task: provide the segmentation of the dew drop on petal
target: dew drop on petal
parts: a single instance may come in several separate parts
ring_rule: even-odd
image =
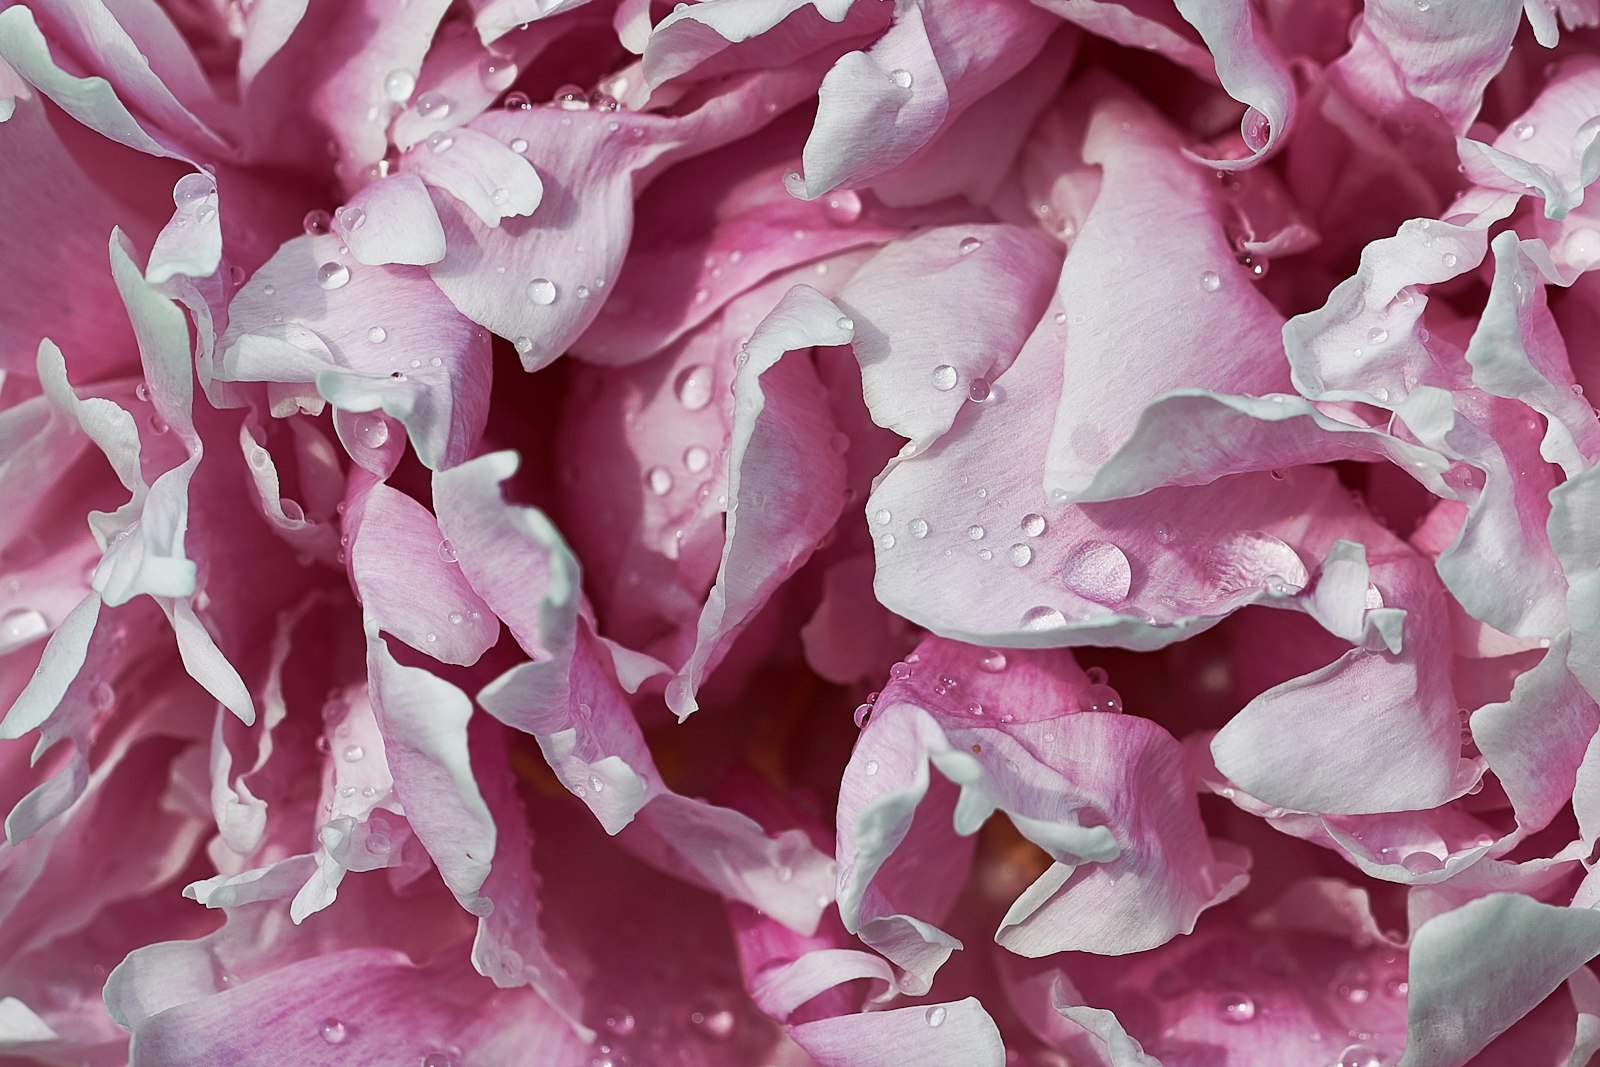
[[[1384,342],[1388,339],[1388,331],[1381,327],[1374,327],[1368,331],[1367,338],[1370,343],[1376,344],[1380,344]]]
[[[1244,995],[1230,995],[1223,998],[1219,1005],[1219,1014],[1223,1021],[1236,1024],[1248,1023],[1256,1017],[1256,1006],[1253,999]]]
[[[325,235],[330,232],[331,218],[329,213],[318,208],[307,213],[302,220],[302,228],[306,234],[316,236]],[[269,291],[266,295],[273,295]]]
[[[865,764],[863,768],[867,776],[874,776],[878,773],[880,766],[878,760],[868,760]]]
[[[1446,252],[1441,257],[1441,261],[1444,267],[1448,269],[1452,269],[1458,264],[1458,258],[1454,253]]]
[[[1023,533],[1030,537],[1037,537],[1043,534],[1047,527],[1046,520],[1040,515],[1036,513],[1028,513],[1023,516],[1019,524]]]
[[[1008,663],[1007,657],[1002,651],[991,649],[986,651],[980,660],[980,667],[985,671],[991,673],[998,673],[1004,670]]]
[[[1275,536],[1258,531],[1249,531],[1229,535],[1214,545],[1208,557],[1206,570],[1207,578],[1221,595],[1228,596],[1263,588],[1269,579],[1275,577],[1281,582],[1285,591],[1297,591],[1304,588],[1309,579],[1308,571],[1293,548]]]
[[[913,83],[913,76],[909,71],[902,68],[896,68],[890,72],[889,76],[891,81],[900,88],[909,89]]]
[[[655,496],[664,496],[671,492],[674,484],[672,476],[665,468],[659,466],[651,468],[647,473],[646,482],[649,489]]]
[[[387,331],[382,326],[372,326],[367,332],[367,337],[370,342],[375,343],[381,343],[387,339]]]
[[[968,394],[969,400],[979,404],[989,399],[992,390],[990,384],[986,379],[980,377],[973,379],[969,385]]]
[[[1102,683],[1096,683],[1085,688],[1079,696],[1078,701],[1081,710],[1093,712],[1114,713],[1120,714],[1124,709],[1120,696],[1116,690],[1110,686]]]
[[[1020,624],[1023,630],[1033,632],[1049,631],[1063,628],[1066,624],[1065,618],[1059,610],[1049,606],[1036,606],[1027,610],[1021,617]]]
[[[983,243],[978,237],[968,235],[961,240],[958,246],[958,251],[962,256],[969,255],[981,248]]]
[[[389,435],[388,421],[383,416],[373,413],[369,413],[358,417],[356,424],[356,435],[361,444],[369,448],[380,448],[387,442]]]
[[[1272,131],[1270,120],[1258,110],[1252,107],[1247,110],[1241,122],[1241,134],[1246,145],[1252,152],[1258,152],[1264,149],[1271,139]]]
[[[927,1009],[925,1013],[925,1018],[929,1027],[937,1027],[943,1024],[947,1016],[947,1009],[941,1005],[936,1005]]]
[[[549,278],[538,277],[530,281],[526,288],[527,296],[532,303],[539,306],[548,306],[554,302],[557,296],[557,287]]]
[[[1335,1067],[1385,1067],[1384,1057],[1380,1053],[1365,1044],[1352,1044],[1343,1049]]]
[[[458,556],[456,548],[448,538],[440,541],[437,548],[437,552],[440,559],[447,563],[453,564],[458,562]]]
[[[837,319],[835,324],[838,329],[849,334],[855,330],[855,324],[851,318],[847,316],[842,316]]]
[[[878,543],[881,548],[885,550],[892,549],[897,542],[895,536],[889,533],[885,533],[878,536]]]
[[[1126,600],[1131,587],[1131,568],[1127,557],[1119,547],[1106,541],[1086,541],[1075,548],[1068,558],[1062,574],[1063,583],[1076,594],[1099,604],[1113,606]]]
[[[330,1044],[338,1044],[343,1043],[348,1035],[348,1030],[344,1023],[334,1018],[323,1019],[319,1026],[319,1033],[323,1040]]]
[[[346,746],[342,751],[342,758],[347,762],[353,763],[362,760],[365,754],[363,747],[356,744],[352,744]]]
[[[698,474],[702,472],[709,466],[710,460],[709,451],[700,445],[690,445],[683,453],[682,460],[684,468],[691,474]]]
[[[48,620],[37,610],[24,608],[10,611],[0,617],[0,653],[5,653],[26,645],[47,633],[49,629]]]
[[[590,105],[588,94],[579,86],[568,84],[557,89],[552,101],[556,106],[564,110],[573,111],[587,110]]]
[[[892,513],[887,509],[880,508],[874,514],[875,521],[881,525],[888,524],[892,519]]]
[[[435,1052],[429,1054],[422,1059],[420,1067],[454,1067],[451,1059],[447,1054],[440,1052]]]
[[[860,218],[863,209],[861,200],[858,194],[849,190],[836,190],[823,201],[823,213],[825,218],[835,226],[849,226]]]
[[[704,409],[712,399],[714,377],[709,367],[702,364],[694,364],[683,369],[678,373],[674,381],[674,391],[680,403],[687,411],[698,411]]]
[[[403,69],[397,69],[389,72],[385,77],[383,85],[385,95],[391,102],[402,103],[409,99],[415,88],[415,78],[413,74]]]
[[[1200,287],[1207,292],[1215,292],[1219,290],[1221,286],[1221,280],[1220,276],[1217,272],[1208,270],[1202,273],[1199,280]]]
[[[908,530],[914,538],[921,539],[925,538],[929,531],[929,524],[925,519],[918,517],[909,521],[908,526]]]
[[[1025,567],[1031,562],[1033,554],[1032,550],[1028,545],[1021,543],[1016,543],[1009,548],[1008,556],[1012,564],[1017,567]]]
[[[940,364],[933,369],[932,376],[932,381],[935,388],[941,391],[948,391],[955,386],[958,376],[956,369],[952,366],[947,364]]]
[[[1516,140],[1524,142],[1530,140],[1535,136],[1536,128],[1532,123],[1522,120],[1512,123],[1511,131]]]
[[[986,530],[982,525],[974,524],[967,527],[967,532],[969,539],[976,541],[981,539],[985,536]]]
[[[339,209],[336,216],[339,224],[346,232],[354,232],[362,228],[367,221],[364,209],[354,206],[344,206]]]
[[[534,343],[532,339],[525,335],[519,335],[513,342],[515,350],[522,355],[527,355],[534,349]]]
[[[317,278],[319,286],[325,290],[337,290],[348,284],[350,277],[350,271],[344,264],[333,262],[328,262],[321,265],[318,271]]]

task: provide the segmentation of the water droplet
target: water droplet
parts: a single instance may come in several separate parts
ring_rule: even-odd
[[[1454,253],[1446,252],[1441,257],[1441,262],[1446,269],[1454,268],[1458,262],[1458,258]]]
[[[1065,617],[1058,609],[1046,606],[1036,606],[1027,610],[1020,619],[1021,629],[1032,632],[1040,632],[1058,629],[1066,625]]]
[[[425,144],[432,153],[439,154],[448,151],[454,144],[453,136],[440,130],[428,135]]]
[[[1208,270],[1204,272],[1200,275],[1200,285],[1203,290],[1209,292],[1215,292],[1221,288],[1221,278],[1217,272]]]
[[[440,559],[449,564],[453,564],[458,562],[458,555],[455,547],[449,539],[444,539],[439,542],[437,550]]]
[[[172,193],[175,206],[179,208],[189,208],[203,203],[213,197],[216,192],[215,180],[209,175],[204,173],[190,173],[179,179],[175,185]]]
[[[1008,663],[1006,655],[998,650],[991,649],[986,651],[980,660],[980,667],[985,671],[991,673],[998,673],[1004,670]]]
[[[602,793],[606,786],[605,781],[597,776],[591,775],[589,779],[589,787],[597,794]]]
[[[844,332],[850,333],[854,331],[855,325],[852,319],[848,316],[842,316],[837,319],[835,324],[838,329]]]
[[[340,227],[348,233],[352,233],[360,229],[367,222],[364,210],[359,207],[346,205],[337,210],[337,220]]]
[[[859,195],[853,191],[839,190],[829,195],[823,203],[823,215],[831,224],[838,226],[849,226],[860,218],[863,208]]]
[[[414,108],[419,115],[425,118],[445,118],[450,114],[452,105],[449,99],[437,90],[428,90],[416,98]]]
[[[357,744],[352,744],[346,746],[342,751],[342,758],[347,762],[357,762],[364,758],[365,753],[363,747]]]
[[[372,326],[367,332],[368,340],[373,343],[381,343],[386,340],[387,334],[386,330],[380,326]]]
[[[493,190],[491,194],[491,202],[497,206],[503,206],[507,204],[510,198],[509,191],[502,187]]]
[[[925,1018],[929,1027],[937,1027],[943,1024],[947,1016],[947,1009],[941,1005],[935,1005],[927,1009],[925,1013]]]
[[[1062,573],[1063,583],[1074,592],[1088,600],[1107,606],[1114,606],[1126,600],[1131,587],[1131,568],[1127,557],[1119,547],[1106,541],[1085,541],[1072,551]]]
[[[381,448],[389,438],[389,428],[387,420],[380,414],[370,413],[359,417],[356,422],[356,435],[361,444],[369,448]]]
[[[1408,872],[1419,875],[1437,872],[1444,868],[1444,862],[1438,857],[1431,853],[1424,851],[1413,851],[1402,858],[1401,864]]]
[[[924,519],[919,517],[911,520],[908,524],[908,530],[914,538],[921,539],[925,538],[929,531],[929,523]]]
[[[1414,0],[1416,10],[1420,12],[1427,12],[1431,8],[1430,0]]]
[[[973,379],[969,385],[968,394],[969,400],[979,403],[986,401],[991,396],[991,387],[989,382],[981,377]]]
[[[984,527],[974,523],[967,528],[967,534],[970,540],[980,540],[985,536],[986,532]]]
[[[552,101],[559,109],[571,111],[587,110],[589,106],[589,98],[587,93],[579,86],[568,84],[557,89]]]
[[[874,776],[878,773],[880,766],[877,760],[873,759],[867,761],[864,766],[865,773],[869,776]]]
[[[1042,516],[1036,513],[1028,513],[1023,516],[1019,524],[1023,533],[1030,537],[1037,537],[1043,534],[1047,527],[1047,522]]]
[[[1225,996],[1219,1005],[1219,1015],[1226,1022],[1237,1024],[1247,1023],[1254,1019],[1256,1014],[1256,1006],[1254,1000],[1248,996],[1240,994]]]
[[[481,60],[479,66],[480,79],[485,89],[493,93],[498,93],[509,87],[516,78],[518,71],[516,64],[510,57],[490,53]]]
[[[1246,145],[1252,152],[1258,152],[1264,149],[1271,139],[1272,131],[1270,120],[1258,110],[1252,107],[1246,111],[1241,123],[1241,134]]]
[[[691,474],[697,474],[703,472],[710,464],[710,455],[707,449],[698,445],[690,445],[683,453],[682,460],[684,468]]]
[[[1389,335],[1387,330],[1381,327],[1374,327],[1368,331],[1367,338],[1370,343],[1376,344],[1380,344],[1386,341]]]
[[[869,702],[857,705],[854,714],[854,723],[859,728],[864,728],[866,724],[869,720],[874,709],[874,705]]]
[[[1093,712],[1114,713],[1120,714],[1124,709],[1120,696],[1115,689],[1102,683],[1097,683],[1086,687],[1079,696],[1078,701],[1081,710]]]
[[[435,1052],[429,1054],[422,1059],[421,1063],[421,1067],[453,1067],[452,1061],[447,1054],[440,1052]]]
[[[319,1033],[323,1040],[330,1044],[339,1044],[344,1042],[348,1034],[345,1024],[334,1018],[326,1018],[319,1025]]]
[[[302,227],[305,234],[316,236],[325,235],[330,232],[331,218],[329,213],[319,209],[307,212],[302,221]],[[272,295],[269,291],[268,295]]]
[[[515,350],[522,355],[527,355],[534,349],[534,343],[531,338],[525,335],[516,337],[513,343]]]
[[[352,785],[346,785],[341,787],[338,791],[339,796],[343,798],[349,798],[354,796],[355,792],[355,787]]]
[[[979,238],[969,235],[961,240],[958,246],[959,255],[969,255],[981,248],[983,243]]]
[[[710,402],[713,392],[714,377],[709,367],[702,364],[695,364],[684,368],[678,373],[674,382],[674,391],[679,401],[687,411],[698,411],[704,409]]]
[[[1174,532],[1170,526],[1163,522],[1158,522],[1153,529],[1153,534],[1158,543],[1165,545],[1171,543],[1175,536]]]
[[[613,1007],[606,1012],[603,1021],[603,1026],[605,1030],[615,1036],[624,1037],[634,1032],[637,1022],[633,1013],[622,1007]]]
[[[1297,591],[1305,586],[1309,578],[1306,568],[1293,548],[1274,536],[1258,531],[1230,534],[1213,547],[1207,561],[1207,577],[1224,597],[1263,588],[1269,578],[1275,577],[1281,581],[1285,591]]]
[[[1336,1067],[1384,1067],[1384,1057],[1378,1052],[1365,1044],[1354,1044],[1346,1047],[1340,1054]]]
[[[1009,550],[1009,558],[1012,564],[1017,567],[1025,567],[1031,562],[1033,554],[1031,549],[1027,544],[1018,543],[1012,545]]]
[[[350,279],[350,271],[345,265],[335,262],[329,262],[321,265],[318,271],[317,278],[319,285],[325,290],[337,290],[346,285]]]
[[[588,299],[591,294],[589,287],[585,285],[579,284],[574,291],[576,296],[580,299]]]
[[[646,475],[646,483],[650,491],[657,496],[664,496],[670,493],[675,483],[670,473],[663,467],[657,466],[651,468]]]
[[[940,364],[933,369],[932,376],[932,381],[935,388],[941,391],[947,391],[955,386],[958,376],[956,369],[952,366],[947,364]]]
[[[880,508],[874,514],[875,521],[881,525],[888,524],[892,519],[892,513],[887,509]]]
[[[1536,127],[1530,122],[1520,120],[1513,123],[1511,127],[1511,131],[1516,140],[1525,142],[1532,139],[1535,135],[1536,131]]]
[[[729,1036],[735,1028],[736,1018],[731,1010],[723,1008],[708,1008],[692,1012],[691,1022],[710,1037],[720,1040]]]
[[[885,550],[892,549],[897,542],[895,536],[890,533],[884,533],[879,536],[877,540],[880,547]]]
[[[47,633],[49,629],[49,623],[39,611],[32,609],[17,609],[0,616],[0,654],[7,653],[28,644]]]
[[[402,103],[409,99],[415,87],[415,78],[413,74],[403,69],[397,69],[389,72],[384,78],[383,87],[385,95],[391,102]]]
[[[902,68],[897,68],[890,71],[889,77],[892,82],[899,87],[905,89],[911,88],[913,81],[913,77],[910,72]]]
[[[527,295],[530,301],[536,305],[547,306],[553,303],[557,296],[557,286],[547,278],[539,277],[530,281],[526,288]]]

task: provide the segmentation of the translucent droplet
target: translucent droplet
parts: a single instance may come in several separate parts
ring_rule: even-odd
[[[1444,267],[1449,268],[1454,268],[1458,262],[1458,258],[1454,253],[1446,252],[1441,257],[1441,261]]]
[[[929,524],[924,518],[913,518],[908,524],[908,530],[914,538],[921,539],[925,538],[929,531]]]
[[[735,1028],[736,1018],[731,1010],[720,1009],[703,1009],[692,1013],[691,1020],[696,1027],[711,1037],[720,1040],[729,1036]]]
[[[1127,557],[1119,547],[1106,541],[1085,541],[1072,551],[1062,573],[1063,583],[1074,592],[1088,600],[1107,606],[1114,606],[1126,600],[1131,587],[1131,568]]]
[[[1293,548],[1274,536],[1257,530],[1229,535],[1213,547],[1207,561],[1207,577],[1221,595],[1228,596],[1263,588],[1270,577],[1278,578],[1287,592],[1303,589],[1309,578],[1306,568]]]
[[[978,237],[968,235],[961,240],[958,246],[959,253],[964,256],[969,255],[981,248],[983,243]]]
[[[1217,272],[1208,270],[1204,272],[1200,275],[1200,285],[1203,290],[1209,292],[1215,292],[1219,290],[1221,286],[1221,278]]]
[[[519,335],[513,342],[515,350],[522,355],[527,355],[534,349],[534,343],[532,339],[525,335]]]
[[[1246,145],[1252,152],[1258,152],[1264,149],[1271,139],[1272,131],[1270,120],[1258,110],[1252,107],[1246,111],[1241,123],[1241,134]]]
[[[369,448],[381,448],[389,438],[389,428],[387,420],[374,412],[358,417],[356,424],[356,435],[361,444]]]
[[[875,760],[868,760],[863,769],[868,776],[875,776],[878,772],[880,768],[879,761]]]
[[[913,83],[913,77],[910,72],[902,68],[896,68],[890,72],[889,77],[894,84],[904,89],[909,89]]]
[[[1028,513],[1023,516],[1019,524],[1020,528],[1024,534],[1030,537],[1037,537],[1043,534],[1047,527],[1047,523],[1043,516],[1036,513]]]
[[[967,527],[967,534],[970,540],[980,540],[985,536],[986,530],[982,525],[974,524]]]
[[[1379,1052],[1364,1044],[1353,1044],[1346,1047],[1340,1054],[1336,1067],[1385,1067],[1384,1058]]]
[[[1370,343],[1376,344],[1380,344],[1384,342],[1388,339],[1388,331],[1381,327],[1374,327],[1368,331],[1367,338]]]
[[[881,525],[888,524],[892,519],[892,513],[887,509],[880,508],[874,514],[875,521]]]
[[[587,110],[589,106],[589,98],[587,93],[580,87],[568,84],[561,87],[557,90],[553,98],[553,103],[561,109],[570,111]]]
[[[947,1016],[947,1009],[941,1005],[936,1005],[927,1009],[925,1013],[925,1018],[929,1027],[937,1027],[943,1024]]]
[[[342,758],[347,762],[357,762],[364,758],[365,753],[363,747],[357,744],[349,744],[342,751]]]
[[[350,281],[350,271],[343,263],[329,262],[321,265],[318,271],[317,278],[319,285],[325,290],[333,290],[340,289]]]
[[[1414,4],[1417,11],[1426,13],[1431,8],[1430,0],[1414,0]]]
[[[854,331],[855,325],[852,319],[847,316],[841,316],[836,321],[835,325],[841,331],[849,333]]]
[[[348,232],[354,232],[360,229],[367,222],[364,210],[356,206],[344,206],[337,211],[337,221],[341,228]]]
[[[1114,688],[1101,682],[1087,687],[1079,694],[1078,702],[1081,710],[1093,712],[1114,713],[1120,714],[1124,709],[1120,696]]]
[[[0,616],[0,654],[7,653],[24,646],[45,635],[49,629],[48,621],[39,611],[32,609],[17,609]]]
[[[209,175],[204,173],[190,173],[179,179],[173,189],[173,198],[175,206],[179,208],[189,208],[209,200],[216,192],[215,180]]]
[[[1032,632],[1050,631],[1066,626],[1065,616],[1057,609],[1046,606],[1036,606],[1027,610],[1020,619],[1021,629]]]
[[[1001,651],[992,649],[985,652],[980,661],[980,667],[985,671],[991,673],[998,673],[1004,670],[1008,663],[1007,656]]]
[[[682,369],[676,376],[674,382],[674,391],[679,401],[687,411],[698,411],[704,409],[710,402],[713,392],[714,377],[709,367],[702,364],[695,364]]]
[[[589,286],[579,284],[574,291],[576,296],[580,299],[588,299],[591,294]]]
[[[493,54],[485,56],[480,62],[479,67],[480,80],[485,88],[494,93],[498,93],[506,89],[515,79],[518,72],[516,64],[510,57]]]
[[[1153,534],[1157,542],[1163,545],[1171,543],[1174,538],[1174,532],[1170,526],[1163,522],[1158,522],[1153,529]]]
[[[318,209],[309,212],[303,217],[302,224],[303,230],[306,234],[316,236],[325,235],[330,232],[331,218],[328,212]],[[272,295],[269,291],[266,295]]]
[[[1513,123],[1511,127],[1511,131],[1516,140],[1525,142],[1533,138],[1536,132],[1536,128],[1532,123],[1522,120]]]
[[[440,540],[437,550],[440,559],[446,563],[453,564],[458,562],[458,555],[455,547],[449,539]]]
[[[557,286],[547,278],[539,277],[530,281],[526,288],[527,295],[530,301],[536,305],[547,306],[553,303],[557,297]]]
[[[381,343],[386,340],[387,334],[386,330],[380,326],[372,326],[367,332],[368,340],[373,343]]]
[[[874,704],[867,702],[858,705],[855,710],[854,715],[854,723],[859,728],[864,728],[870,717],[874,709]]]
[[[1012,564],[1017,567],[1025,567],[1031,562],[1033,554],[1032,549],[1026,544],[1019,543],[1011,545],[1008,555]]]
[[[693,445],[685,449],[682,458],[684,468],[691,474],[698,474],[702,472],[709,466],[710,458],[709,451],[700,445]]]
[[[889,533],[883,533],[878,538],[878,543],[881,548],[885,550],[892,549],[897,542],[895,536]]]
[[[823,214],[830,223],[837,226],[851,225],[859,219],[862,213],[862,203],[858,194],[849,190],[838,190],[828,196],[823,203]]]
[[[989,382],[981,377],[973,379],[969,385],[968,394],[969,400],[979,403],[986,401],[991,396],[991,387]]]
[[[651,468],[646,475],[646,483],[650,491],[657,496],[665,496],[672,490],[674,483],[673,479],[669,471],[662,467],[657,466]]]
[[[326,1018],[319,1025],[319,1033],[323,1040],[330,1044],[339,1044],[344,1042],[348,1034],[345,1024],[334,1018]]]
[[[947,391],[953,388],[957,382],[958,376],[956,369],[952,366],[947,364],[940,364],[933,369],[932,376],[932,381],[935,388],[941,391]]]
[[[448,151],[454,144],[453,136],[442,131],[436,131],[428,136],[425,143],[431,152],[438,154]]]
[[[1244,995],[1230,995],[1223,998],[1219,1005],[1219,1014],[1223,1021],[1236,1024],[1251,1022],[1256,1016],[1256,1006],[1253,999]]]
[[[491,195],[491,202],[497,206],[503,206],[508,203],[510,196],[509,191],[502,187],[494,189]]]
[[[441,119],[448,116],[451,110],[451,101],[437,90],[428,90],[416,98],[414,108],[419,115],[425,118],[437,118]]]
[[[415,77],[411,72],[401,69],[391,70],[386,76],[383,85],[385,95],[391,102],[402,103],[409,99],[415,88]]]
[[[1443,870],[1444,862],[1437,856],[1431,853],[1423,851],[1415,851],[1406,855],[1401,861],[1401,865],[1409,872],[1413,874],[1428,874]]]

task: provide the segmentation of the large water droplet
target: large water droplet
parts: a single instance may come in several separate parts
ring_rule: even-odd
[[[863,209],[861,200],[858,194],[849,190],[836,190],[823,203],[823,214],[828,221],[837,226],[849,226],[860,218]]]
[[[1203,272],[1200,276],[1199,284],[1202,289],[1207,292],[1215,292],[1219,290],[1221,286],[1221,279],[1219,273],[1208,270]]]
[[[1258,110],[1252,107],[1247,110],[1241,122],[1241,134],[1247,147],[1253,152],[1258,152],[1265,148],[1271,139],[1272,131],[1270,120]]]
[[[452,542],[448,539],[440,540],[437,550],[440,559],[446,563],[453,564],[458,562],[458,554],[456,549]]]
[[[911,88],[913,81],[913,76],[909,71],[902,68],[896,68],[890,72],[889,76],[891,81],[900,88],[907,89]]]
[[[940,364],[933,369],[932,376],[932,382],[935,388],[941,391],[948,391],[954,387],[958,378],[958,373],[953,366],[946,364]]]
[[[0,655],[9,652],[28,644],[47,633],[49,629],[48,621],[39,611],[32,609],[17,609],[0,616]]]
[[[347,1026],[336,1018],[329,1018],[323,1020],[319,1025],[319,1033],[323,1040],[330,1044],[342,1044],[348,1035]]]
[[[516,78],[518,71],[515,61],[509,57],[490,53],[481,60],[479,66],[480,79],[485,89],[497,94],[510,86]]]
[[[1532,139],[1536,133],[1536,127],[1531,122],[1520,120],[1513,123],[1511,127],[1511,132],[1516,140],[1524,142]]]
[[[1131,568],[1127,557],[1119,547],[1106,541],[1086,541],[1079,545],[1069,556],[1062,574],[1063,583],[1071,590],[1084,598],[1106,606],[1114,606],[1126,600],[1131,587]]]
[[[1004,670],[1008,663],[1007,657],[1002,651],[991,649],[986,651],[980,660],[980,667],[988,673],[998,673]]]
[[[1297,591],[1305,586],[1310,576],[1295,550],[1277,537],[1258,531],[1249,531],[1226,536],[1213,547],[1207,560],[1207,578],[1222,596],[1229,596],[1266,587],[1269,578],[1277,577],[1285,592]]]
[[[914,538],[921,539],[926,537],[930,528],[928,523],[925,519],[918,517],[909,521],[908,525],[908,529]]]
[[[411,72],[401,69],[397,69],[389,72],[385,77],[383,85],[385,95],[391,102],[402,103],[409,99],[415,88],[415,77]]]
[[[208,174],[197,172],[187,174],[178,180],[173,189],[173,198],[175,206],[182,209],[188,209],[204,203],[216,194],[215,180]]]
[[[527,295],[530,301],[536,305],[547,306],[553,303],[557,296],[557,286],[547,278],[539,277],[530,281],[526,288]]]
[[[369,448],[381,448],[389,438],[389,428],[387,420],[380,414],[370,413],[360,416],[356,421],[356,435],[361,444]]]
[[[947,1016],[947,1009],[941,1005],[936,1005],[927,1009],[925,1013],[925,1019],[930,1027],[937,1027],[943,1024]]]
[[[1111,686],[1098,682],[1087,687],[1079,694],[1078,703],[1081,710],[1093,712],[1114,713],[1119,714],[1125,710],[1118,692]]]
[[[321,265],[318,271],[317,278],[319,285],[325,290],[336,290],[345,286],[350,281],[350,271],[343,263],[329,262]]]
[[[387,337],[387,332],[382,326],[372,326],[367,332],[368,340],[373,343],[381,343],[385,341]]]
[[[646,482],[649,489],[655,496],[666,496],[672,489],[674,484],[672,476],[665,468],[659,466],[651,468],[647,473]]]
[[[684,468],[691,474],[698,474],[702,472],[710,465],[710,452],[700,445],[690,445],[683,453],[682,460]]]
[[[364,210],[360,207],[347,205],[338,209],[336,216],[339,225],[347,232],[353,233],[361,228],[367,222]]]
[[[1036,606],[1027,610],[1020,619],[1021,629],[1031,632],[1043,632],[1063,628],[1066,624],[1065,618],[1059,610],[1049,606]]]
[[[303,217],[302,224],[303,231],[308,235],[316,236],[325,235],[330,232],[331,216],[328,212],[318,209],[311,210]],[[270,285],[265,291],[267,296],[273,295]]]
[[[1219,1005],[1219,1014],[1223,1021],[1236,1024],[1251,1022],[1256,1016],[1256,1006],[1254,1000],[1248,996],[1240,994],[1225,996]]]
[[[972,379],[969,385],[968,396],[970,401],[978,403],[984,402],[990,397],[992,390],[990,383],[982,377]]]
[[[704,409],[710,402],[713,393],[714,377],[710,368],[703,364],[695,364],[684,368],[676,376],[674,382],[674,391],[679,401],[687,411],[698,411]]]
[[[581,87],[569,84],[559,88],[554,95],[552,102],[561,109],[570,111],[587,110],[589,106],[589,96]]]
[[[353,763],[362,760],[365,754],[363,747],[357,744],[346,745],[342,752],[342,758],[347,762]]]
[[[1021,543],[1016,543],[1011,546],[1008,553],[1009,558],[1012,564],[1017,567],[1025,567],[1031,562],[1033,555],[1032,549],[1028,545]]]
[[[1047,527],[1046,520],[1040,515],[1036,513],[1028,513],[1023,516],[1019,524],[1023,533],[1030,537],[1036,537],[1042,535]]]

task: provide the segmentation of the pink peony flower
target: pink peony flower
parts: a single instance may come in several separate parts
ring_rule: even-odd
[[[1600,534],[1600,417],[1583,392],[1600,388],[1600,10],[1594,3],[1013,0],[473,0],[21,1],[0,16],[0,812],[0,1063],[160,1067],[1579,1067],[1600,1051]]]

